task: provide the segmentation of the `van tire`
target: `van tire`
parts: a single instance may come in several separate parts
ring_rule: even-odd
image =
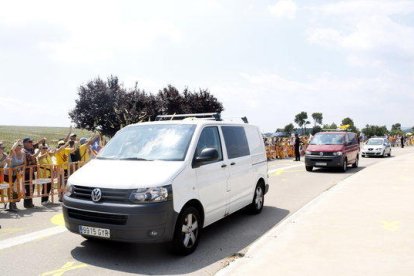
[[[188,255],[194,252],[198,245],[201,231],[202,223],[200,213],[198,209],[192,206],[187,206],[182,210],[177,219],[173,239],[171,243],[171,249],[174,254],[184,256]]]
[[[346,172],[347,170],[347,160],[348,159],[344,158],[341,168],[342,173],[343,172]]]
[[[257,214],[261,213],[262,210],[264,205],[264,199],[265,191],[264,186],[262,182],[259,182],[256,186],[254,193],[254,196],[252,202],[249,206],[249,210],[251,214]]]
[[[312,172],[313,168],[313,166],[306,166],[305,169],[306,167],[306,171],[311,172]]]
[[[359,160],[359,156],[357,156],[355,162],[352,166],[354,168],[358,168]]]

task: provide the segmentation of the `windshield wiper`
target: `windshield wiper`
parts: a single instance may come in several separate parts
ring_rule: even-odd
[[[152,161],[154,160],[144,159],[146,158],[132,157],[128,157],[124,158],[120,158],[119,160],[130,160],[145,161]]]

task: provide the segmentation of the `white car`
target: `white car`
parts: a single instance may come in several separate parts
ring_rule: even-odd
[[[90,239],[107,239],[118,241],[145,243],[170,242],[176,252],[183,255],[191,254],[197,246],[201,229],[247,206],[254,213],[260,213],[264,203],[264,196],[268,189],[267,159],[261,133],[257,127],[247,124],[201,119],[185,119],[140,123],[128,126],[119,131],[104,148],[97,157],[70,176],[63,201],[63,210],[66,226],[71,231]]]
[[[387,139],[385,138],[370,138],[364,145],[361,152],[362,157],[379,156],[383,157],[386,156],[391,156],[391,145]]]

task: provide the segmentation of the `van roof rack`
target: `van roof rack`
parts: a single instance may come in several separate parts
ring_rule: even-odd
[[[210,120],[221,121],[221,114],[219,113],[196,113],[194,114],[183,114],[163,115],[159,115],[156,117],[156,121],[173,120],[182,120],[188,118],[197,118],[201,119]]]

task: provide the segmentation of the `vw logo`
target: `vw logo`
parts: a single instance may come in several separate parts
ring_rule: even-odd
[[[320,152],[320,156],[323,156],[323,152]]]
[[[94,188],[96,189],[93,189],[91,193],[91,197],[92,201],[97,202],[101,200],[102,194],[101,190],[98,188]]]

